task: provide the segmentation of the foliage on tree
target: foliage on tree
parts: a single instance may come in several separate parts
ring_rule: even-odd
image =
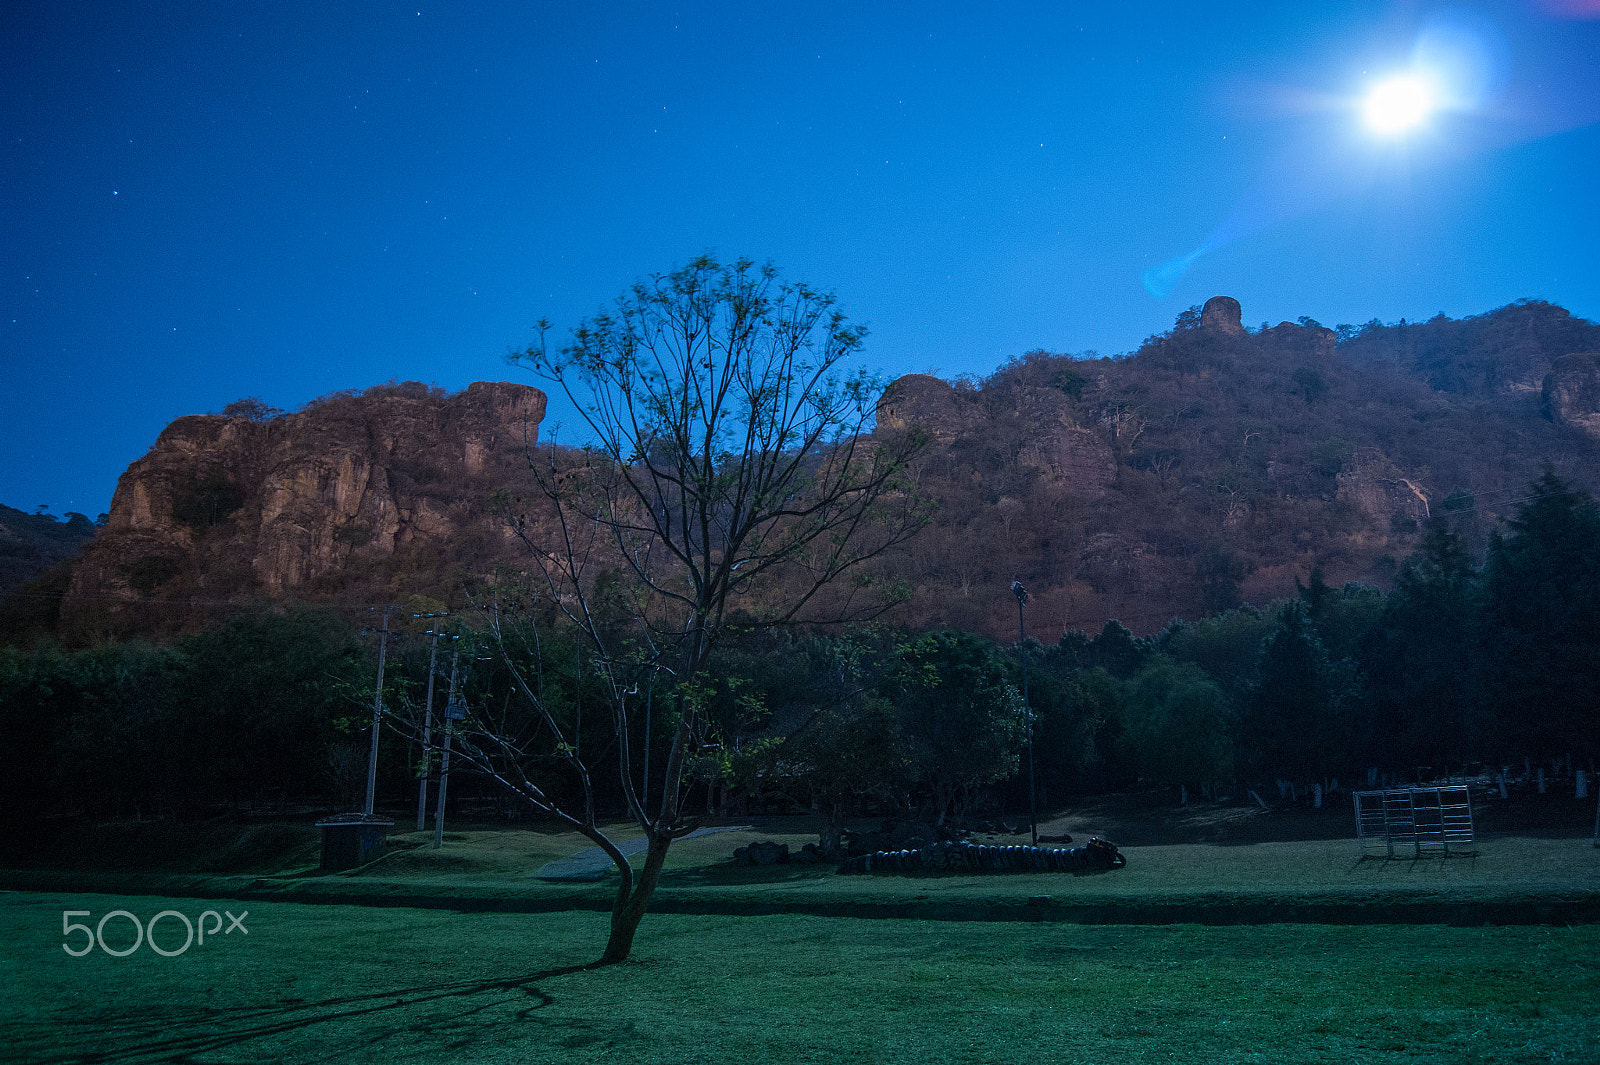
[[[1484,705],[1475,683],[1477,672],[1475,604],[1477,574],[1455,535],[1442,523],[1433,523],[1417,552],[1406,560],[1376,622],[1364,639],[1361,654],[1367,682],[1371,763],[1443,766],[1489,755],[1493,749],[1480,711]]]
[[[251,793],[273,792],[281,805],[291,795],[314,794],[333,784],[328,778],[330,748],[349,741],[340,724],[360,714],[359,682],[372,667],[368,651],[348,625],[325,613],[301,610],[282,614],[267,612],[237,616],[217,627],[184,637],[175,648],[185,661],[184,685],[171,709],[170,761],[174,772],[214,794],[227,794],[237,787]]]
[[[909,746],[916,777],[928,796],[922,814],[941,825],[961,800],[970,800],[977,788],[1004,779],[1017,771],[1026,725],[1020,692],[1011,682],[1008,669],[992,644],[978,636],[959,632],[937,632],[910,640],[898,647],[895,664],[881,687],[885,696],[896,709]]]
[[[1115,738],[1120,727],[1121,683],[1103,668],[1082,665],[1088,659],[1082,649],[1093,641],[1076,641],[1083,634],[1069,633],[1056,645],[1040,649],[1030,638],[1028,656],[1029,684],[1028,702],[1035,717],[1033,751],[1040,802],[1046,802],[1048,796],[1090,792],[1125,783]]]
[[[31,809],[35,814],[115,816],[194,816],[239,802],[348,801],[336,772],[336,751],[350,740],[342,727],[358,708],[353,696],[369,683],[370,655],[349,625],[316,611],[295,610],[284,613],[246,613],[163,647],[140,641],[104,644],[73,652],[46,643],[27,650],[0,647],[0,737],[29,752],[0,783],[4,810]]]
[[[1232,712],[1225,694],[1199,667],[1158,654],[1130,682],[1128,695],[1123,705],[1121,743],[1126,758],[1142,777],[1159,783],[1178,784],[1230,780],[1233,776]]]
[[[1113,619],[1106,622],[1102,630],[1091,639],[1081,632],[1070,632],[1063,635],[1058,648],[1079,668],[1092,669],[1099,668],[1122,680],[1128,679],[1142,667],[1152,650],[1152,641],[1137,637],[1119,621]]]
[[[240,509],[245,501],[245,496],[236,483],[222,470],[193,474],[174,487],[171,512],[174,521],[196,532],[202,532],[219,523]]]
[[[1303,602],[1295,599],[1279,611],[1276,623],[1262,646],[1257,675],[1244,708],[1239,735],[1242,760],[1247,768],[1257,773],[1285,773],[1315,779],[1339,770],[1350,731],[1353,676],[1330,659]]]
[[[1600,514],[1595,502],[1546,470],[1510,524],[1510,536],[1492,535],[1483,569],[1479,649],[1483,657],[1484,696],[1517,738],[1538,756],[1600,755]]]
[[[1243,607],[1191,622],[1177,622],[1159,635],[1157,642],[1162,651],[1178,661],[1196,664],[1221,687],[1235,707],[1242,706],[1256,675],[1262,645],[1273,627],[1273,619],[1262,611],[1252,607]]]
[[[506,601],[483,602],[490,642],[543,729],[537,749],[513,743],[486,722],[467,728],[469,759],[518,797],[587,835],[614,860],[620,880],[604,962],[626,958],[672,842],[699,827],[684,807],[691,774],[719,744],[709,702],[713,656],[731,625],[765,626],[860,617],[896,598],[895,587],[874,581],[866,566],[922,527],[925,513],[906,476],[906,460],[920,445],[916,435],[873,436],[869,432],[882,385],[868,374],[846,368],[865,335],[834,308],[834,297],[746,260],[724,265],[705,255],[677,270],[636,283],[614,306],[576,327],[566,347],[551,347],[545,322],[537,344],[515,357],[578,408],[590,438],[579,460],[552,447],[530,457],[545,498],[503,500],[542,580],[541,594],[583,644],[604,696],[626,809],[650,842],[639,873],[598,826],[590,762],[507,647],[515,623]],[[662,670],[675,679],[674,721],[660,780],[644,781],[634,749],[640,691],[651,692]],[[579,808],[563,806],[525,769],[536,758],[555,758],[585,796]],[[609,588],[595,584],[602,571],[621,574]]]
[[[259,397],[251,396],[232,401],[224,406],[221,412],[223,416],[244,418],[253,422],[264,422],[284,414],[283,410],[271,406]]]

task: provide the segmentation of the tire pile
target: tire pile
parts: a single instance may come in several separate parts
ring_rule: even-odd
[[[1038,872],[1084,872],[1107,871],[1122,868],[1127,862],[1114,843],[1093,837],[1085,846],[1073,848],[1045,848],[1026,846],[992,846],[961,842],[941,842],[916,850],[882,851],[850,857],[839,866],[839,874],[892,874],[952,872],[981,873]]]

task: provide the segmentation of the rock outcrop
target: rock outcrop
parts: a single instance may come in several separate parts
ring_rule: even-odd
[[[974,419],[976,412],[963,409],[962,398],[951,384],[933,375],[915,373],[902,376],[889,384],[877,405],[877,418],[881,427],[901,431],[915,427],[927,433],[932,440],[947,442],[960,435]]]
[[[1096,499],[1116,480],[1117,461],[1113,450],[1100,436],[1076,423],[1068,397],[1053,387],[1022,390],[1012,408],[1006,412],[1003,430],[1016,440],[1018,460],[1039,470],[1077,497]],[[995,412],[985,410],[975,399],[935,376],[910,373],[890,383],[878,405],[878,421],[881,427],[899,432],[914,427],[926,433],[932,446],[951,445],[974,434],[991,435],[997,430]]]
[[[1285,321],[1258,334],[1258,343],[1279,358],[1300,356],[1313,359],[1330,360],[1335,356],[1337,337],[1333,330],[1314,324],[1303,325]]]
[[[401,554],[423,552],[468,566],[504,552],[511,538],[488,504],[491,492],[528,476],[524,449],[536,441],[547,397],[537,388],[506,382],[479,382],[454,395],[413,382],[323,397],[296,413],[263,420],[205,414],[178,418],[162,432],[148,454],[132,464],[119,480],[107,525],[86,550],[76,569],[63,611],[143,598],[179,596],[218,598],[324,591],[338,587],[348,566],[369,575]]]
[[[1572,353],[1555,360],[1542,385],[1542,403],[1545,415],[1558,424],[1569,427],[1600,442],[1600,352]]]
[[[1420,485],[1402,475],[1392,462],[1377,447],[1356,448],[1336,477],[1338,499],[1371,519],[1384,523],[1391,523],[1396,520],[1418,522],[1430,517],[1430,499]]]
[[[1117,461],[1112,449],[1089,429],[1066,426],[1055,431],[1052,438],[1056,458],[1051,468],[1056,477],[1076,496],[1089,499],[1101,497],[1117,479]]]
[[[1242,324],[1242,306],[1236,299],[1228,296],[1215,296],[1206,301],[1202,309],[1200,327],[1235,336],[1245,336],[1245,330]]]

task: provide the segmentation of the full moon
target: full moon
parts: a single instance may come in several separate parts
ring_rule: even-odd
[[[1425,80],[1413,75],[1402,75],[1380,82],[1370,90],[1362,103],[1362,114],[1369,128],[1382,135],[1396,135],[1415,128],[1422,124],[1437,106],[1433,88]]]

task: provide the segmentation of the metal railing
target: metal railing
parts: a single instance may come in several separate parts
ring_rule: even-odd
[[[1396,846],[1414,848],[1414,856],[1421,857],[1424,847],[1437,847],[1446,855],[1452,846],[1460,848],[1474,844],[1474,829],[1469,789],[1465,784],[1436,787],[1418,787],[1354,792],[1358,842],[1362,856],[1379,843],[1383,844],[1387,857],[1394,857]]]

